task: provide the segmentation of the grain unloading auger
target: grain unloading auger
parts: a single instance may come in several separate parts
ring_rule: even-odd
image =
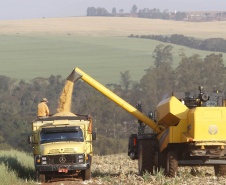
[[[200,93],[195,97],[193,93],[183,92],[174,92],[164,97],[164,99],[157,105],[157,120],[149,118],[132,106],[120,98],[112,92],[97,82],[78,68],[76,68],[67,79],[74,82],[80,78],[92,86],[133,115],[139,119],[140,127],[137,134],[132,134],[129,140],[129,148],[128,155],[133,159],[138,159],[138,165],[139,173],[141,174],[147,171],[152,173],[154,169],[157,170],[161,167],[165,170],[166,175],[174,177],[177,172],[178,166],[198,166],[202,165],[209,166],[214,166],[215,174],[218,175],[226,175],[226,111],[224,95],[223,93],[204,93],[202,88],[200,87]],[[142,126],[142,122],[144,123],[156,131],[156,133],[147,134]]]
[[[106,96],[120,106],[126,110],[140,120],[152,128],[158,133],[160,133],[162,132],[162,128],[155,122],[143,114],[138,110],[125,101],[108,89],[99,83],[81,70],[77,68],[76,69],[72,71],[72,73],[68,76],[67,80],[71,80],[69,81],[75,82],[79,79],[81,78],[83,80],[93,87]]]

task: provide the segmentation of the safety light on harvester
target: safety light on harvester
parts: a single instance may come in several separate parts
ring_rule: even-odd
[[[189,141],[192,142],[193,140],[193,138],[190,138]]]
[[[136,138],[134,138],[134,146],[136,146]]]

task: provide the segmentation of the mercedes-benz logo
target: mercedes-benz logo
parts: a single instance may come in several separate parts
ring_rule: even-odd
[[[65,163],[66,162],[66,158],[63,156],[59,158],[59,162],[61,163]]]

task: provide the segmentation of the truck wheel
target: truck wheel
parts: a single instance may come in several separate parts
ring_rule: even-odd
[[[46,179],[45,174],[40,174],[39,172],[38,177],[38,181],[42,183],[45,183],[46,181]]]
[[[216,177],[217,176],[226,176],[226,165],[214,165],[214,169]]]
[[[82,171],[82,175],[83,181],[88,180],[91,178],[91,168],[89,168],[87,169]]]
[[[155,152],[155,142],[151,140],[141,140],[139,149],[138,164],[138,170],[140,175],[143,175],[146,171],[150,173],[153,173],[154,160]]]
[[[178,164],[177,153],[173,151],[169,151],[167,154],[166,159],[166,167],[165,171],[167,176],[171,177],[175,177],[176,174],[178,170]]]

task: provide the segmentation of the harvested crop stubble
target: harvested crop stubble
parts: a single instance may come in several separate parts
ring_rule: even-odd
[[[191,184],[197,184],[201,185],[212,184],[219,185],[217,184],[226,185],[226,177],[217,177],[214,175],[214,171],[213,167],[179,167],[178,171],[179,171],[178,175],[174,178],[165,177],[162,170],[154,175],[151,175],[147,173],[140,177],[138,174],[137,160],[132,161],[126,154],[115,154],[117,155],[97,156],[93,156],[92,173],[92,180],[91,178],[92,183],[115,184],[127,184],[142,185],[155,184],[153,185],[165,184],[169,185],[176,184],[190,185]]]

